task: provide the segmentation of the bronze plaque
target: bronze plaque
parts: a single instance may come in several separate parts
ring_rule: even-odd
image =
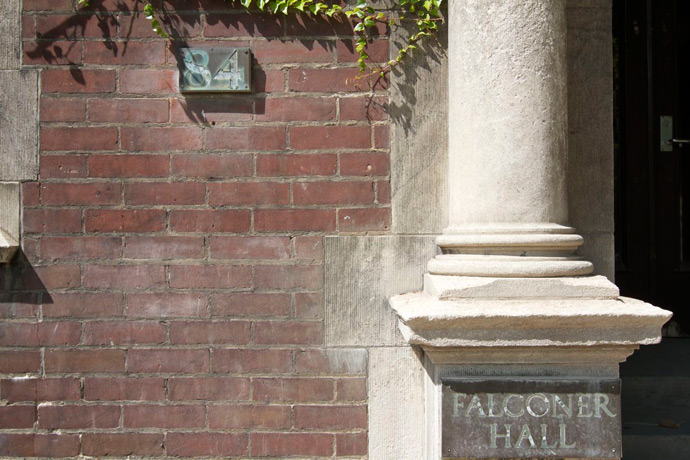
[[[620,380],[576,380],[498,379],[488,380],[466,379],[447,379],[443,381],[442,398],[442,458],[459,459],[492,458],[621,458]]]
[[[180,91],[185,92],[251,92],[251,57],[249,48],[180,48],[180,55],[181,68],[180,75]]]

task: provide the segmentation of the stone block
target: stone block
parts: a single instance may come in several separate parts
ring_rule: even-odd
[[[21,39],[22,35],[21,26],[21,2],[13,0],[5,0],[0,3],[0,70],[16,70],[20,68],[21,62]],[[6,86],[1,86],[4,92]]]
[[[38,72],[32,70],[28,71],[0,70],[0,128],[0,181],[12,181],[33,180],[37,178],[38,168]]]
[[[325,237],[325,303],[326,345],[331,346],[389,346],[404,343],[398,331],[396,318],[388,303],[388,297],[421,289],[427,262],[437,253],[433,237],[415,236],[344,236],[344,237]]]
[[[418,460],[424,458],[424,445],[425,431],[423,427],[425,418],[425,388],[424,384],[425,372],[420,359],[409,346],[399,348],[374,348],[370,350],[369,375],[369,460]]]
[[[9,261],[16,251],[19,245],[20,233],[20,184],[15,182],[8,182],[4,183],[0,183],[0,263],[5,263]]]

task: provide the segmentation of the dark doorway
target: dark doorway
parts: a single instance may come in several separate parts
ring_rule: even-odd
[[[616,281],[623,295],[642,299],[674,312],[674,317],[665,330],[665,336],[690,336],[690,144],[681,142],[690,138],[690,0],[614,0],[614,78],[616,102],[615,131],[616,243]]]

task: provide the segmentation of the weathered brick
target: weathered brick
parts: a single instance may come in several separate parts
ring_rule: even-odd
[[[245,344],[249,342],[250,338],[250,323],[247,321],[201,322],[174,322],[170,324],[170,340],[171,344]]]
[[[362,378],[350,378],[348,379],[340,379],[336,381],[336,389],[337,399],[340,401],[362,401],[367,399],[367,388],[366,379]]]
[[[205,294],[201,293],[147,293],[127,294],[127,317],[134,317],[157,318],[176,317],[200,317],[207,316],[206,307],[208,302]]]
[[[81,231],[81,211],[77,209],[23,209],[23,230],[27,233],[72,233]]]
[[[389,129],[388,125],[375,125],[374,128],[374,147],[378,149],[388,149],[390,145],[389,144]]]
[[[257,232],[301,231],[335,231],[335,211],[330,209],[260,209],[255,211],[254,223],[254,227]]]
[[[291,410],[289,406],[230,405],[215,405],[209,407],[209,426],[213,429],[289,429],[291,425]]]
[[[109,321],[105,322],[89,322],[84,324],[84,345],[91,345],[155,344],[165,342],[166,338],[166,329],[163,324],[154,322],[118,322]]]
[[[246,288],[252,285],[250,268],[246,266],[208,265],[203,266],[181,265],[170,266],[170,286],[174,288],[202,289],[217,288],[225,289],[232,288]]]
[[[123,150],[138,151],[173,151],[196,150],[201,149],[201,130],[196,127],[123,127],[121,130],[121,142]]]
[[[126,178],[133,177],[166,177],[169,173],[169,155],[155,155],[137,154],[135,155],[91,155],[88,162],[89,166],[89,176],[94,177]]]
[[[139,265],[88,265],[84,267],[84,286],[88,288],[105,288],[136,289],[160,287],[165,286],[165,271],[163,266]]]
[[[295,428],[302,429],[340,430],[345,429],[366,429],[367,425],[367,407],[364,405],[360,406],[294,406],[295,422]]]
[[[25,65],[40,65],[45,66],[49,65],[53,66],[60,65],[78,65],[82,64],[82,51],[83,45],[81,42],[69,41],[64,41],[52,41],[48,42],[44,41],[34,42],[25,41],[23,44],[23,56],[22,63]]]
[[[115,405],[81,406],[61,406],[46,405],[38,407],[38,427],[42,429],[74,429],[97,428],[115,428],[119,426],[120,412],[120,407]]]
[[[56,458],[77,456],[80,451],[80,441],[78,435],[64,434],[46,434],[2,433],[0,436],[0,455],[11,457],[45,457]]]
[[[4,374],[21,374],[38,372],[41,366],[41,356],[39,351],[0,351],[0,368]]]
[[[316,293],[295,293],[295,317],[303,319],[322,319],[324,316],[324,308],[323,293],[320,292]]]
[[[203,183],[195,182],[186,182],[160,183],[155,182],[151,183],[135,183],[127,184],[125,190],[125,202],[129,205],[182,205],[203,204],[205,200],[205,187]]]
[[[44,378],[36,379],[33,378],[29,379],[20,379],[2,380],[1,385],[0,397],[10,402],[31,401],[74,401],[80,399],[80,384],[78,379],[72,378]]]
[[[68,70],[48,69],[43,71],[41,75],[42,89],[43,93],[108,93],[115,91],[115,71],[111,70],[92,70],[72,69]]]
[[[124,39],[139,38],[148,38],[161,39],[151,27],[151,21],[143,15],[124,15],[119,17],[120,26],[119,31],[119,37]],[[166,3],[166,12],[162,22],[166,24],[171,22],[175,23],[176,31],[181,37],[190,38],[198,36],[201,29],[200,21],[198,16],[191,16],[186,15],[182,16],[174,14],[168,10],[169,5]]]
[[[97,373],[120,373],[125,371],[125,354],[124,350],[112,349],[72,349],[68,350],[56,349],[46,350],[44,359],[46,373]]]
[[[256,93],[276,93],[285,91],[285,72],[282,70],[268,70],[260,69],[252,73],[253,88]]]
[[[230,378],[196,377],[194,378],[171,378],[168,383],[170,400],[190,401],[195,400],[209,401],[228,400],[240,401],[250,399],[250,381],[246,378]]]
[[[299,350],[296,354],[295,368],[297,373],[304,374],[332,374],[354,375],[365,374],[367,370],[367,356],[365,350],[357,349],[333,349],[329,350],[319,349],[307,349],[303,350]]]
[[[193,259],[202,258],[204,253],[204,237],[170,236],[155,237],[141,236],[129,236],[125,238],[124,253],[124,258],[137,259]]]
[[[189,428],[202,427],[205,422],[205,410],[204,406],[194,405],[186,405],[182,406],[125,406],[124,411],[124,426],[127,428],[143,428],[147,427],[166,428]]]
[[[85,184],[63,183],[43,183],[41,186],[41,200],[42,204],[52,206],[102,205],[115,205],[120,203],[120,195],[121,193],[120,184],[106,183],[91,183]]]
[[[344,153],[340,155],[340,174],[343,176],[383,176],[389,174],[389,155],[380,153]]]
[[[0,319],[38,318],[38,303],[40,305],[39,294],[29,293],[12,293],[4,292],[0,294]]]
[[[334,175],[337,169],[337,155],[333,154],[314,154],[300,155],[292,154],[288,155],[282,154],[266,154],[257,156],[257,176],[279,177],[284,176],[329,176]]]
[[[274,349],[218,349],[213,351],[213,371],[219,373],[286,373],[291,371],[292,367],[292,350],[272,348]]]
[[[164,455],[165,451],[164,446],[164,434],[134,433],[87,433],[82,436],[82,454],[90,456],[113,456],[150,455],[157,456]]]
[[[104,33],[108,36],[114,36],[117,26],[117,16],[111,16],[81,15],[79,16],[69,15],[54,14],[50,15],[37,15],[37,36],[44,39],[53,38],[67,38],[72,39],[86,37],[103,38]]]
[[[88,41],[84,42],[84,64],[117,65],[129,65],[133,64],[142,65],[159,65],[165,63],[165,54],[166,46],[165,42],[159,41],[143,42],[131,41],[120,41],[110,40],[105,42],[93,41]]]
[[[80,269],[78,265],[51,265],[47,266],[35,266],[31,269],[23,271],[21,279],[21,287],[25,289],[46,289],[69,288],[79,287],[81,282],[80,275]]]
[[[386,63],[388,61],[389,51],[389,44],[387,39],[379,39],[375,40],[369,40],[367,45],[366,52],[369,56],[371,61],[382,64]],[[356,44],[355,40],[338,40],[336,44],[337,61],[345,63],[352,62],[356,62],[359,58],[359,52],[356,51]]]
[[[289,70],[288,77],[288,88],[290,91],[305,92],[322,92],[326,93],[341,92],[368,91],[370,82],[366,79],[358,79],[360,75],[357,68],[339,68],[325,69],[298,68]]]
[[[113,122],[136,123],[159,123],[168,121],[168,101],[164,99],[129,99],[93,98],[88,101],[89,111],[89,120],[93,122]]]
[[[382,231],[386,231],[390,228],[391,216],[390,208],[363,208],[359,209],[340,209],[338,212],[338,227],[340,232]]]
[[[257,110],[256,121],[327,121],[334,120],[336,115],[336,108],[335,99],[331,98],[314,98],[291,97],[287,98],[268,98],[257,101]]]
[[[373,182],[348,181],[346,182],[302,182],[293,184],[293,200],[296,205],[325,204],[331,204],[335,205],[342,204],[366,204],[373,203],[375,198]]]
[[[21,198],[23,206],[40,206],[40,183],[36,182],[25,182],[21,184]]]
[[[119,79],[120,85],[119,89],[121,93],[144,94],[166,94],[178,92],[178,75],[177,71],[162,69],[124,69],[119,71]]]
[[[36,419],[36,408],[33,406],[26,406],[10,405],[8,406],[0,406],[0,429],[15,428],[13,429],[24,428],[32,428]]]
[[[121,238],[117,237],[93,236],[81,236],[60,237],[62,236],[41,238],[41,257],[48,260],[56,260],[60,259],[73,260],[81,260],[109,258],[111,259],[119,257],[122,251],[122,243]]]
[[[205,130],[205,145],[207,149],[215,150],[238,151],[247,150],[252,151],[283,150],[286,146],[286,129],[283,127],[231,127],[225,128],[218,127]]]
[[[118,137],[117,128],[111,127],[43,127],[41,130],[41,149],[45,151],[82,151],[113,150],[117,149],[117,139]]]
[[[323,327],[321,322],[299,322],[267,321],[265,322],[256,322],[254,326],[253,341],[258,344],[291,344],[298,345],[319,344],[323,342]]]
[[[210,239],[210,248],[211,258],[216,259],[289,259],[291,255],[290,248],[290,237],[261,237],[239,236],[215,236]]]
[[[42,97],[40,104],[40,118],[42,122],[80,122],[85,120],[86,112],[86,103],[84,99],[77,99],[64,97],[58,98],[54,98]]]
[[[24,11],[71,11],[74,3],[70,0],[25,0],[22,6]]]
[[[251,155],[245,154],[236,155],[234,154],[210,155],[200,154],[181,154],[172,156],[172,175],[178,177],[221,178],[231,178],[251,176],[253,172],[253,163]]]
[[[51,297],[50,302],[44,302],[43,307],[43,313],[44,317],[64,317],[87,318],[116,317],[123,315],[123,295],[118,293],[51,293]]]
[[[268,456],[274,457],[289,456],[319,456],[327,457],[333,455],[333,435],[321,433],[251,433],[251,455],[259,457]]]
[[[53,322],[27,323],[0,323],[0,346],[30,347],[58,345],[75,345],[79,343],[81,336],[81,328],[78,323],[60,322]]]
[[[293,149],[340,149],[344,148],[363,149],[371,147],[371,131],[369,126],[307,126],[303,127],[292,127],[290,130],[290,144]]]
[[[208,372],[209,368],[209,351],[200,349],[185,350],[183,349],[133,349],[128,351],[127,368],[127,372],[162,373],[189,373]]]
[[[253,120],[254,115],[254,100],[246,97],[223,97],[219,94],[206,96],[199,94],[193,98],[185,99],[171,99],[170,114],[170,118],[173,123],[207,123],[212,125],[216,123],[236,122],[241,121],[249,121]]]
[[[136,210],[92,209],[85,210],[85,228],[87,232],[150,232],[161,231],[165,229],[165,220],[166,214],[165,210],[153,209]]]
[[[256,266],[254,270],[255,274],[255,285],[259,288],[284,289],[293,289],[312,290],[321,288],[323,285],[323,267],[314,265],[292,265],[288,266],[278,265],[269,265],[265,266]]]
[[[168,455],[189,457],[206,456],[222,457],[231,456],[246,456],[248,449],[248,435],[241,433],[168,433],[166,446]]]
[[[315,378],[255,378],[253,381],[253,399],[259,401],[292,402],[310,402],[329,401],[333,400],[334,393],[333,388],[333,380],[329,379]]]
[[[171,230],[177,232],[201,232],[238,233],[249,231],[251,220],[251,212],[247,210],[173,210],[170,214],[170,222]]]
[[[159,400],[165,399],[165,381],[161,378],[123,378],[88,378],[84,380],[84,399],[94,401],[122,401]]]
[[[253,317],[271,316],[276,317],[289,315],[291,299],[289,294],[232,293],[230,294],[212,294],[210,300],[210,310],[212,316]]]
[[[325,40],[291,40],[287,41],[255,41],[252,49],[254,56],[259,64],[292,63],[331,63],[335,61],[334,46],[333,41]]]
[[[272,205],[289,203],[289,185],[284,183],[258,182],[234,183],[208,183],[209,195],[209,204],[212,206],[235,206],[264,205],[268,204]]]
[[[294,237],[295,257],[298,259],[322,260],[324,258],[323,239],[322,237],[298,236]]]
[[[367,433],[363,432],[364,433],[340,433],[336,434],[336,456],[366,456],[368,449],[368,440]]]
[[[245,14],[228,14],[222,15],[216,14],[206,15],[206,25],[204,28],[204,36],[207,37],[276,37],[282,35],[283,28],[281,18],[270,15],[263,15],[257,16]]]

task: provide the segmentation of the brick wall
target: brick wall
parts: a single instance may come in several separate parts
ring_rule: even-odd
[[[223,2],[166,0],[167,17],[178,39],[172,44],[153,35],[134,0],[92,0],[92,8],[74,17],[72,0],[23,0],[24,66],[41,68],[40,179],[23,185],[23,252],[11,267],[0,270],[0,457],[144,456],[148,457],[365,457],[367,440],[366,352],[362,350],[328,350],[323,347],[323,237],[330,234],[388,232],[391,217],[385,82],[351,81],[357,72],[351,28],[346,23],[246,15]],[[252,95],[183,96],[177,92],[176,47],[181,46],[250,46],[254,54]],[[384,29],[369,54],[383,60],[389,51]]]

